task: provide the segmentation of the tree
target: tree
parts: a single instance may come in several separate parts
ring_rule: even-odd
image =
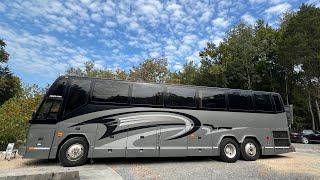
[[[6,101],[11,98],[21,90],[21,88],[20,79],[12,74],[7,65],[5,64],[7,63],[9,59],[9,55],[5,50],[6,43],[2,40],[0,38],[0,105],[1,105]]]
[[[192,85],[197,84],[196,79],[197,81],[198,70],[196,66],[193,61],[191,61],[185,64],[184,65],[182,71],[178,73],[180,81],[178,81],[182,84],[187,84]]]
[[[134,81],[141,80],[147,82],[156,82],[161,83],[165,82],[168,77],[169,71],[167,67],[168,66],[167,59],[165,58],[155,58],[151,59],[147,59],[143,62],[141,63],[137,66],[133,66],[133,67],[130,71],[129,75],[129,79]]]
[[[35,85],[30,86],[26,86],[18,93],[12,98],[5,102],[0,108],[0,150],[5,150],[7,144],[11,142],[15,142],[15,144],[19,140],[23,141],[27,137],[25,137],[28,125],[28,121],[36,107],[40,101],[42,95],[44,94],[45,90],[40,88]]]
[[[83,69],[78,67],[73,67],[69,68],[66,72],[67,75],[79,76],[96,77],[105,78],[114,79],[115,77],[115,76],[111,70],[105,69],[104,70],[100,69],[96,69],[94,68],[95,64],[94,61],[87,61],[84,63],[84,67]]]
[[[310,5],[302,4],[298,12],[295,13],[284,21],[282,27],[283,25],[282,40],[279,49],[281,53],[282,63],[289,69],[291,74],[297,74],[298,79],[297,82],[300,87],[307,92],[308,106],[312,123],[312,129],[315,130],[316,126],[312,103],[313,100],[318,100],[315,98],[317,93],[316,89],[320,87],[317,85],[319,81],[320,55],[319,48],[320,50],[320,9],[315,7],[314,5]]]
[[[204,48],[204,50],[199,52],[199,55],[201,59],[201,65],[199,69],[199,73],[197,77],[197,84],[200,85],[211,86],[226,87],[226,77],[225,70],[224,58],[222,58],[222,51],[225,46],[220,45],[218,48],[214,43],[207,43],[207,47]]]

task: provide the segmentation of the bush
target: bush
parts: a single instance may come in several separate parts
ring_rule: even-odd
[[[13,142],[18,146],[20,142],[25,140],[26,136],[26,132],[28,127],[28,120],[31,118],[32,114],[40,100],[41,96],[44,91],[40,89],[35,85],[29,86],[24,88],[21,93],[19,93],[15,96],[7,101],[2,105],[0,107],[0,150],[5,150],[8,143]]]

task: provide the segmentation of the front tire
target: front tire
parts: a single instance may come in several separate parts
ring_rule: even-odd
[[[253,161],[257,160],[260,156],[260,146],[257,142],[256,140],[252,139],[245,139],[241,145],[241,154],[243,159],[247,161]]]
[[[220,156],[221,160],[228,163],[232,163],[236,162],[239,158],[240,154],[240,148],[237,142],[233,139],[229,138],[226,138],[222,140],[220,144]]]
[[[309,143],[309,139],[305,137],[302,138],[302,143],[304,144],[308,144]]]
[[[81,137],[75,137],[67,140],[61,147],[59,151],[58,157],[60,162],[63,166],[68,167],[79,166],[85,164],[87,160],[88,151],[89,147],[87,142],[85,138]]]

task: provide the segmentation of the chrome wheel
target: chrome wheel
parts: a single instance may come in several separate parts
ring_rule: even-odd
[[[303,136],[302,141],[304,144],[308,144],[309,142],[310,141],[306,138],[304,137]]]
[[[78,160],[83,156],[84,152],[84,148],[82,144],[77,144],[79,143],[75,144],[74,144],[70,146],[67,150],[67,151],[66,155],[68,160],[71,161],[76,161]]]
[[[235,157],[237,152],[235,151],[237,151],[235,146],[233,144],[229,143],[227,144],[226,144],[224,148],[224,152],[227,157],[231,159]]]
[[[257,150],[256,146],[252,143],[250,142],[246,144],[245,147],[245,151],[247,155],[252,157],[256,155]]]

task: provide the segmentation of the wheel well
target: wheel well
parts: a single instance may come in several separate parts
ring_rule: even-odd
[[[236,141],[234,142],[236,142],[240,145],[239,141],[233,136],[225,136],[220,140],[219,147],[220,145],[220,144],[223,139],[230,138],[234,140]]]
[[[246,139],[252,139],[258,143],[260,151],[262,151],[261,143],[259,141],[256,137],[252,136],[249,136],[245,137],[243,141]]]
[[[77,137],[83,137],[86,141],[88,144],[89,146],[89,143],[85,135],[81,134],[70,134],[64,138],[60,143],[57,150],[56,157],[57,158],[61,147],[66,141],[72,138]]]

